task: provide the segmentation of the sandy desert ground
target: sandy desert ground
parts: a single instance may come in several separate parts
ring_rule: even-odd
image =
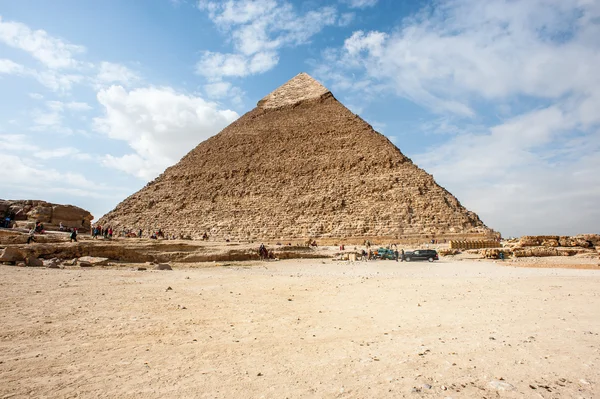
[[[0,266],[0,398],[43,397],[162,398],[383,398],[399,397],[466,398],[600,398],[600,270],[587,270],[513,267],[489,261],[445,260],[438,262],[399,263],[389,261],[346,263],[327,260],[294,260],[275,262],[249,262],[202,268],[178,267],[173,271],[135,271],[127,267],[54,269]]]

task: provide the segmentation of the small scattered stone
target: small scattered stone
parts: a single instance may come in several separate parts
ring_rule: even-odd
[[[154,270],[173,270],[171,266],[169,264],[165,263],[161,263],[154,267]]]
[[[172,289],[173,288],[169,286],[170,287],[166,287],[168,288],[164,291],[171,291]]]
[[[491,387],[499,391],[511,391],[516,389],[513,385],[503,381],[497,380],[491,380],[489,384]]]
[[[104,266],[108,265],[108,263],[109,259],[104,257],[83,256],[85,257],[79,257],[79,263],[81,267],[82,262],[85,262],[90,264],[93,266]]]
[[[259,377],[264,375],[260,372],[256,374],[258,375],[256,376],[260,376]]]
[[[145,271],[148,270],[144,267],[139,267],[138,266],[137,271]]]
[[[423,388],[428,389],[432,389],[432,385],[428,384],[423,384]]]
[[[39,267],[44,266],[43,260],[33,257],[27,257],[25,261],[26,266],[33,267]]]

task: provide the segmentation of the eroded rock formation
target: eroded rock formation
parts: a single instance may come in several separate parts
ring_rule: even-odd
[[[67,205],[55,204],[39,200],[0,200],[0,216],[3,220],[8,217],[12,222],[22,227],[33,227],[36,221],[43,223],[46,230],[58,230],[61,222],[66,229],[71,228],[76,228],[82,232],[86,232],[90,231],[91,221],[94,219],[91,213],[81,208],[71,205]]]

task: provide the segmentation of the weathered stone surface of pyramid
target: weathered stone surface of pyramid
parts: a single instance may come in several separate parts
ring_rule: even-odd
[[[329,90],[305,73],[301,73],[260,101],[256,107],[216,135],[203,142],[144,188],[127,198],[99,221],[102,225],[149,230],[160,228],[170,234],[199,237],[205,232],[215,239],[264,240],[285,240],[314,238],[391,239],[422,238],[487,235],[494,232],[485,226],[476,214],[465,209],[454,196],[436,183],[431,175],[420,169],[386,138],[336,100]]]

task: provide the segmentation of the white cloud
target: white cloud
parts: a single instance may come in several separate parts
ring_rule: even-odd
[[[92,107],[88,104],[84,102],[69,102],[64,104],[65,107],[70,110],[75,111],[87,111],[92,110]]]
[[[79,149],[72,147],[60,147],[62,148],[46,149],[40,149],[36,151],[32,155],[38,158],[46,160],[49,159],[69,157],[70,158],[75,158],[79,160],[87,160],[92,158],[89,154],[82,153]]]
[[[62,127],[63,116],[61,110],[53,110],[48,112],[39,111],[35,113],[33,120],[35,126],[34,130],[39,130],[54,129]]]
[[[114,195],[125,195],[124,189],[91,181],[79,172],[62,172],[48,165],[42,160],[14,155],[4,155],[0,160],[0,180],[3,184],[3,188],[8,191],[21,193],[18,195],[32,196],[39,195],[43,192],[47,199],[51,194],[63,196],[67,196],[114,199]]]
[[[590,2],[565,2],[558,0],[537,0],[510,2],[498,0],[481,2],[473,0],[447,0],[439,3],[433,12],[425,11],[414,18],[406,20],[401,28],[391,33],[358,31],[346,40],[344,47],[334,58],[335,65],[321,71],[322,75],[344,68],[365,71],[361,79],[376,82],[385,81],[397,94],[440,112],[450,112],[465,115],[474,115],[470,104],[474,98],[500,99],[515,95],[536,96],[555,100],[575,90],[588,91],[589,87],[600,85],[600,75],[593,72],[600,63],[599,43],[587,43],[588,37],[600,32],[599,25],[585,20],[599,14],[598,6]]]
[[[354,20],[356,15],[352,12],[348,13],[345,13],[341,14],[338,20],[338,26],[344,27],[350,25]]]
[[[5,154],[7,153],[22,152],[26,151],[29,152],[37,151],[38,147],[30,143],[26,136],[21,134],[0,134],[0,150]]]
[[[74,54],[81,53],[86,49],[82,46],[74,45],[60,39],[51,36],[42,30],[32,30],[26,25],[18,22],[8,21],[3,21],[0,16],[0,41],[12,47],[20,49],[25,51],[51,69],[66,68],[73,68],[79,66],[79,62],[74,59]]]
[[[37,93],[29,93],[29,96],[33,99],[37,100],[41,100],[45,97],[41,94]]]
[[[74,132],[70,128],[63,126],[64,115],[66,111],[75,112],[83,112],[92,110],[92,107],[88,104],[84,102],[66,102],[55,100],[45,101],[46,110],[35,109],[32,113],[34,125],[30,130],[39,131],[50,131],[63,134],[71,134]]]
[[[204,91],[209,98],[222,98],[227,96],[232,87],[231,83],[227,82],[213,82],[215,83],[206,84],[204,87]]]
[[[0,73],[7,74],[12,74],[17,75],[24,74],[25,70],[24,66],[13,61],[8,59],[0,59]]]
[[[46,87],[56,92],[64,93],[70,91],[74,84],[83,82],[86,78],[82,75],[76,74],[63,74],[50,69],[43,71],[29,70],[28,75],[34,77],[40,83]]]
[[[378,2],[378,0],[343,0],[341,1],[349,6],[347,7],[354,8],[364,8],[371,7],[375,6]]]
[[[30,138],[22,134],[0,134],[0,151],[4,152],[8,152],[14,155],[23,154],[36,158],[45,160],[58,158],[71,157],[80,160],[87,160],[91,159],[91,155],[82,152],[78,149],[73,147],[43,148],[32,143]]]
[[[5,59],[0,59],[0,73],[33,78],[43,85],[52,90],[58,92],[65,92],[70,91],[74,83],[78,83],[84,81],[84,76],[75,74],[64,74],[51,69],[48,69],[40,71],[26,67],[11,60]]]
[[[113,86],[98,93],[98,100],[105,110],[104,116],[94,119],[96,129],[113,139],[126,141],[135,152],[119,158],[108,154],[104,161],[105,165],[121,170],[147,180],[154,178],[167,167],[173,164],[202,141],[215,134],[238,117],[234,111],[218,109],[217,104],[205,101],[202,98],[178,93],[170,88],[141,88],[128,91],[120,86]]]
[[[272,52],[264,53],[257,53],[250,57],[240,54],[229,54],[205,52],[201,61],[196,65],[196,72],[215,81],[219,81],[223,77],[242,77],[267,71],[277,64],[278,60],[277,54]]]
[[[213,22],[232,38],[234,53],[205,52],[197,65],[196,72],[212,80],[219,80],[224,77],[240,77],[263,73],[273,68],[279,61],[278,50],[287,46],[298,46],[309,42],[311,38],[325,27],[335,25],[338,21],[337,10],[332,7],[324,7],[301,14],[297,13],[292,4],[286,1],[270,0],[242,0],[210,1],[200,0],[198,6],[201,10],[206,11]],[[341,22],[348,23],[347,14]]]
[[[121,64],[101,61],[98,65],[76,59],[76,55],[85,52],[85,47],[71,44],[63,40],[51,36],[43,30],[33,30],[26,25],[19,22],[4,22],[0,17],[0,42],[27,52],[43,64],[40,68],[27,67],[7,59],[0,59],[0,73],[29,77],[33,78],[46,87],[57,92],[65,93],[71,90],[74,84],[87,83],[97,89],[111,83],[119,83],[125,85],[131,85],[139,81],[140,77],[133,71]],[[71,70],[69,73],[64,70]]]
[[[102,62],[100,65],[98,74],[97,76],[97,80],[102,83],[120,83],[125,85],[129,85],[136,82],[140,79],[138,75],[134,72],[128,68],[123,65],[115,63],[106,62]]]

